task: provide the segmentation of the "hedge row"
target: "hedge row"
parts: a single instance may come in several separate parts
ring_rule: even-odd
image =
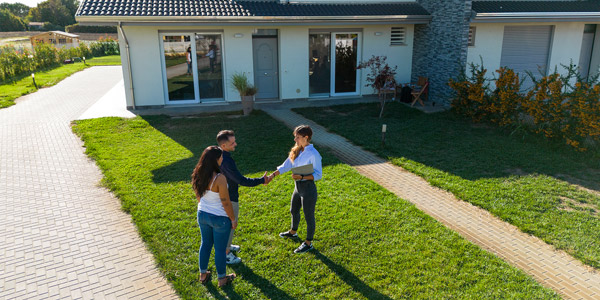
[[[565,72],[561,75],[555,70],[552,74],[536,79],[531,73],[526,75],[533,81],[533,87],[527,90],[522,89],[523,79],[511,69],[504,67],[496,71],[498,77],[490,81],[486,76],[487,70],[480,65],[471,64],[469,74],[463,73],[456,79],[451,79],[448,84],[457,92],[452,102],[452,109],[460,114],[468,117],[477,122],[490,122],[503,126],[514,126],[527,129],[536,133],[542,134],[548,138],[559,139],[580,151],[585,151],[591,148],[598,149],[600,145],[600,84],[597,76],[583,79],[575,65],[563,66]]]
[[[89,44],[81,43],[78,47],[68,48],[56,48],[52,45],[43,43],[36,45],[33,52],[27,50],[19,51],[15,48],[11,46],[4,46],[0,47],[0,82],[11,81],[20,77],[21,75],[30,73],[35,71],[52,67],[74,57],[81,57],[90,58],[94,57],[119,54],[119,49],[118,42],[109,38],[96,41]]]

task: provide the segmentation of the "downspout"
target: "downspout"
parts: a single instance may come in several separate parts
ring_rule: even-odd
[[[118,23],[118,27],[121,34],[122,35],[125,42],[126,53],[127,59],[127,63],[128,75],[130,84],[130,88],[129,90],[132,101],[134,111],[136,109],[134,93],[134,90],[132,78],[132,73],[130,59],[130,53],[129,44],[123,29],[122,30],[122,25],[120,21]]]

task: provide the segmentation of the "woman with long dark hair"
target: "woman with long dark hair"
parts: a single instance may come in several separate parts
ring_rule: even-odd
[[[237,225],[232,205],[229,198],[229,193],[225,176],[220,176],[220,168],[223,158],[221,149],[215,146],[209,146],[203,152],[192,174],[192,185],[198,200],[198,208],[197,219],[201,232],[201,236],[202,240],[199,251],[199,256],[200,282],[204,284],[210,281],[211,276],[211,272],[207,270],[208,266],[208,262],[214,244],[215,254],[215,261],[218,277],[218,285],[221,287],[231,283],[236,276],[234,273],[226,275],[226,249],[231,229],[235,229]]]
[[[322,169],[321,156],[310,142],[313,134],[312,129],[307,125],[299,125],[294,130],[294,138],[295,144],[291,149],[287,158],[282,165],[278,166],[276,171],[271,174],[269,180],[278,175],[288,172],[293,168],[311,164],[313,168],[313,173],[308,175],[292,174],[292,178],[295,182],[295,188],[291,198],[290,208],[291,218],[291,229],[278,235],[281,237],[297,237],[297,231],[300,219],[300,209],[302,208],[307,225],[306,240],[293,252],[298,254],[307,252],[313,249],[312,241],[314,236],[316,223],[315,218],[315,212],[317,197],[316,181],[322,179]]]

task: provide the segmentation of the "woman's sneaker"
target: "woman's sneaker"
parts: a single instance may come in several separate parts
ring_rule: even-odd
[[[231,252],[229,252],[226,256],[226,264],[230,265],[235,264],[237,264],[241,262],[242,261],[241,258],[237,257]]]
[[[293,234],[288,231],[284,232],[279,233],[279,236],[282,237],[286,237],[290,238],[299,236],[295,233]]]
[[[238,245],[231,244],[230,247],[230,251],[237,252],[241,251],[240,250],[240,246]]]
[[[294,253],[299,254],[307,252],[313,249],[314,249],[312,243],[309,245],[304,242],[298,247],[298,248],[294,250]]]

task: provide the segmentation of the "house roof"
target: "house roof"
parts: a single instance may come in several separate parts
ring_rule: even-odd
[[[46,36],[50,33],[51,34],[63,36],[73,38],[78,38],[79,36],[80,35],[71,34],[66,32],[60,31],[48,31],[50,32],[45,32],[29,37],[32,38],[33,38],[41,36]]]
[[[584,1],[577,1],[575,4],[574,1],[474,1],[472,4],[472,10],[478,13],[510,13],[541,12],[600,12],[600,2]]]
[[[111,17],[111,19],[124,19],[128,20],[143,19],[166,19],[163,17],[175,17],[199,20],[204,19],[222,20],[231,19],[243,20],[248,19],[261,19],[270,18],[274,19],[293,18],[346,18],[361,19],[367,17],[380,17],[384,18],[389,16],[424,17],[430,18],[430,14],[421,6],[415,2],[382,3],[376,4],[336,4],[298,3],[281,3],[277,1],[218,0],[83,0],[80,5],[76,14],[77,19],[92,21],[95,17]]]
[[[529,22],[534,21],[541,22],[570,21],[579,21],[583,22],[587,21],[596,22],[600,21],[600,2],[595,1],[473,1],[472,8],[474,15],[473,22]]]

